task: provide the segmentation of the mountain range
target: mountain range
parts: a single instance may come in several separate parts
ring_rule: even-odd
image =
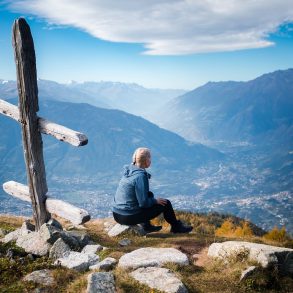
[[[99,107],[111,109],[119,109],[135,115],[143,116],[145,118],[149,117],[165,104],[173,98],[178,96],[186,92],[185,90],[177,89],[149,89],[134,83],[126,83],[105,81],[97,82],[86,82],[80,83],[72,81],[66,84],[58,83],[54,81],[39,79],[38,81],[39,97],[42,100],[52,100],[76,103],[87,103]],[[18,95],[15,81],[0,80],[0,90],[1,98],[4,99],[14,98]]]
[[[293,137],[293,69],[288,69],[263,75],[253,80],[246,82],[210,82],[172,100],[159,111],[160,115],[156,115],[154,118],[159,125],[180,134],[188,140],[200,142],[213,145],[224,142],[228,144],[254,144],[283,143],[292,145]]]
[[[81,148],[75,148],[60,142],[50,137],[43,136],[47,177],[50,193],[87,209],[95,216],[105,216],[107,212],[124,164],[130,163],[131,155],[135,148],[142,145],[150,147],[153,153],[151,188],[156,195],[170,198],[177,209],[186,209],[200,211],[215,211],[228,212],[252,220],[265,229],[270,228],[274,225],[285,225],[289,231],[293,232],[293,191],[292,100],[293,69],[266,74],[249,82],[212,82],[175,98],[159,98],[152,100],[153,107],[150,112],[144,104],[149,99],[145,96],[135,103],[135,95],[127,94],[129,88],[138,93],[142,87],[132,84],[108,83],[74,83],[63,85],[48,81],[39,81],[40,115],[55,122],[85,133],[89,138],[89,144]],[[16,122],[0,115],[0,181],[15,180],[25,183],[23,156],[21,147],[20,128]],[[1,203],[1,211],[30,212],[29,206],[11,199],[0,193]],[[0,96],[16,104],[16,93],[15,82],[1,80],[0,85]],[[153,113],[152,117],[159,125],[175,132],[168,131],[142,118],[114,108],[130,107],[130,105],[139,105],[134,110],[140,109],[140,115],[145,117]],[[124,107],[122,102],[127,95],[132,98],[126,99]],[[104,87],[117,90],[103,90]],[[125,89],[125,97],[120,93]]]

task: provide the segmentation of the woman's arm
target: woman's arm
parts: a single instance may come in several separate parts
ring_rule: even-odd
[[[157,202],[155,198],[151,197],[148,196],[149,189],[149,185],[147,176],[146,174],[142,174],[136,178],[135,185],[135,189],[136,195],[139,205],[139,207],[143,208],[147,208],[153,206]]]

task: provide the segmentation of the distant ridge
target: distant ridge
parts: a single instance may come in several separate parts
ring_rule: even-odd
[[[180,134],[189,140],[212,144],[217,142],[256,143],[263,141],[266,143],[275,141],[281,138],[288,143],[293,141],[293,69],[274,71],[276,72],[265,74],[253,80],[246,82],[235,82],[231,81],[223,82],[210,82],[194,90],[174,99],[161,109],[160,113],[155,121],[160,125],[175,132]]]

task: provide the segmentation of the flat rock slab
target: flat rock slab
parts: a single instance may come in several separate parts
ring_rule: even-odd
[[[95,244],[91,245],[87,245],[83,248],[81,252],[84,253],[92,253],[94,254],[102,250],[103,250],[103,246],[102,246],[98,244]]]
[[[152,267],[145,268],[140,268],[129,274],[139,282],[144,284],[150,287],[150,288],[159,290],[163,292],[172,293],[186,293],[188,292],[186,288],[182,282],[177,278],[175,274],[168,269],[164,268]]]
[[[99,258],[100,257],[95,254],[88,253],[81,253],[72,251],[64,257],[57,259],[54,264],[58,265],[59,264],[70,269],[74,269],[78,271],[83,271],[87,270],[90,266],[97,264],[99,262]]]
[[[119,261],[118,266],[125,269],[136,269],[142,267],[160,267],[164,264],[169,262],[174,263],[181,265],[188,265],[189,263],[187,256],[185,254],[174,248],[155,248],[150,247],[146,248],[141,248],[133,251],[122,256]]]
[[[125,234],[130,233],[135,235],[142,236],[146,235],[146,233],[142,227],[137,225],[133,225],[129,226],[125,225],[117,224],[111,228],[108,232],[108,236],[113,237],[114,237]]]
[[[293,249],[286,248],[254,243],[241,241],[227,241],[222,243],[213,243],[209,248],[208,252],[208,256],[215,257],[223,259],[227,259],[232,256],[236,255],[243,252],[247,252],[249,260],[257,261],[261,266],[265,268],[274,265],[278,265],[278,267],[282,272],[292,274],[293,272]]]
[[[54,279],[53,275],[51,271],[47,269],[45,269],[41,270],[35,271],[27,275],[22,279],[25,281],[31,281],[35,283],[47,286],[52,286],[54,283]]]
[[[96,270],[94,269],[103,270],[109,270],[113,268],[114,266],[115,264],[116,266],[117,261],[116,259],[111,257],[108,257],[106,258],[102,261],[98,263],[95,265],[89,267],[90,270]]]
[[[88,276],[88,280],[87,293],[114,293],[116,292],[115,287],[114,275],[112,273],[104,272],[99,272],[97,273],[93,273]]]

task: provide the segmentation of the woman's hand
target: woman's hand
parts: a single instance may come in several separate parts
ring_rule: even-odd
[[[168,201],[167,203],[167,199],[161,198],[157,198],[156,200],[157,204],[159,204],[163,206],[167,205]]]

